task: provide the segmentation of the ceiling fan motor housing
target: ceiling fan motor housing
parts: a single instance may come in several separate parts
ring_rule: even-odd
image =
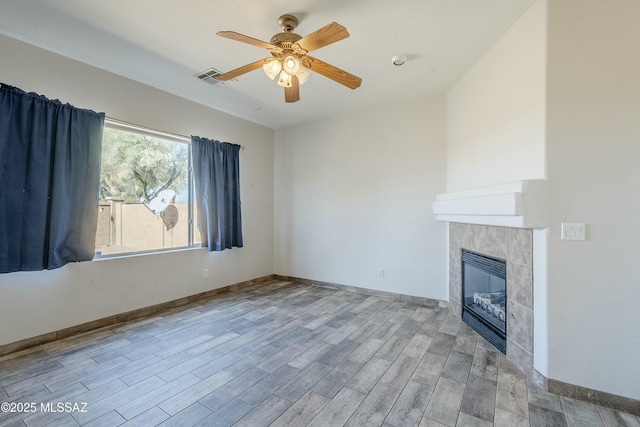
[[[284,49],[290,49],[292,44],[296,42],[302,38],[301,36],[295,33],[289,32],[283,32],[275,35],[271,38],[270,43],[273,45],[281,47]]]

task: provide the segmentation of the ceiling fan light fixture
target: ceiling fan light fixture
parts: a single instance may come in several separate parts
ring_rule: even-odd
[[[302,66],[301,62],[298,58],[293,55],[288,55],[283,58],[282,63],[282,69],[287,73],[292,76],[297,74],[300,70]]]
[[[280,61],[279,60],[274,58],[267,62],[263,64],[263,69],[265,73],[271,80],[275,80],[275,79],[278,75],[282,69],[282,65]]]
[[[280,76],[277,83],[282,87],[287,88],[292,87],[292,76],[283,70],[280,74]]]
[[[301,67],[300,71],[297,73],[297,77],[300,85],[304,84],[308,79],[311,75],[311,74],[305,67]]]

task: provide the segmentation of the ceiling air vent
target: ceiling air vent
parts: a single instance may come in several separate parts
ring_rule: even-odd
[[[216,80],[216,77],[224,73],[212,67],[202,72],[195,74],[194,77],[206,82],[214,85],[219,84],[224,84],[226,83]]]

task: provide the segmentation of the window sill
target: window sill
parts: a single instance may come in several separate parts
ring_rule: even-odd
[[[153,255],[164,254],[176,252],[181,252],[202,249],[202,246],[196,245],[191,245],[193,246],[175,248],[158,250],[154,250],[122,253],[105,255],[95,255],[92,261],[103,261],[117,259],[139,257]]]

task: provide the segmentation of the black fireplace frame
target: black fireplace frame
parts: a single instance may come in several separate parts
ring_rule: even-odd
[[[506,275],[507,264],[506,260],[490,256],[463,248],[461,262],[461,275],[462,279],[461,286],[462,316],[462,320],[466,323],[504,354],[506,354],[507,322],[507,305],[508,297],[507,274]],[[505,314],[504,331],[502,331],[490,322],[477,314],[467,307],[465,301],[465,263],[473,266],[497,277],[505,280],[505,305],[504,310]]]

